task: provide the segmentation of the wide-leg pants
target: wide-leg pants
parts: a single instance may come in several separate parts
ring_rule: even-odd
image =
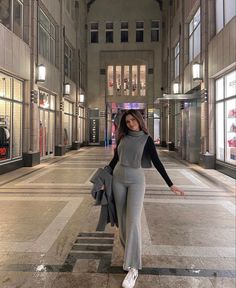
[[[124,270],[128,270],[130,266],[137,269],[142,269],[141,254],[141,215],[145,190],[145,177],[144,172],[142,168],[135,168],[127,167],[120,165],[118,162],[113,172],[113,191],[116,205],[118,220],[119,227],[120,237],[121,242],[124,248],[124,264],[123,266]]]

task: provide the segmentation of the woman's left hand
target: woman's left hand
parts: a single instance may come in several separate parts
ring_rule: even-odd
[[[185,194],[183,190],[179,188],[174,185],[173,184],[170,188],[172,192],[178,195],[182,196],[186,195]]]

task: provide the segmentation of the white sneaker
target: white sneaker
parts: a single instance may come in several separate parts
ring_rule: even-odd
[[[123,281],[122,286],[124,288],[133,288],[135,285],[135,283],[138,277],[138,270],[134,268],[130,268],[130,269],[125,278]]]

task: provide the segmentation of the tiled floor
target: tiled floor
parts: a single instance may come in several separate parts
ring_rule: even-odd
[[[0,288],[83,288],[87,287],[102,288],[119,288],[125,275],[122,269],[123,251],[118,239],[118,229],[108,226],[104,232],[96,232],[96,228],[100,207],[96,206],[90,194],[91,184],[89,180],[99,167],[104,167],[112,156],[112,148],[92,147],[70,152],[62,157],[56,157],[31,168],[22,168],[0,176]],[[159,154],[173,182],[185,190],[187,196],[180,198],[171,192],[155,169],[145,169],[147,186],[142,217],[143,255],[143,267],[135,287],[140,288],[158,287],[163,288],[214,288],[235,288],[235,180],[213,170],[205,170],[197,165],[188,165],[178,159],[174,153],[162,150]]]

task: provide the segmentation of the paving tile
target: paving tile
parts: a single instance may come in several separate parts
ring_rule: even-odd
[[[160,288],[204,288],[213,288],[211,281],[207,278],[187,277],[173,276],[161,276],[159,277],[160,281]]]

